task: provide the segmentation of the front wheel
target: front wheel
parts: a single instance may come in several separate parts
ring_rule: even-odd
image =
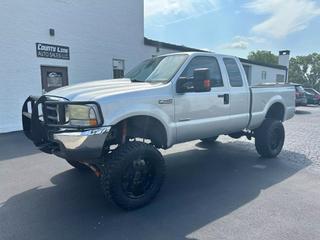
[[[161,154],[154,146],[140,142],[131,142],[120,146],[119,148],[115,150],[111,158],[107,159],[103,168],[103,173],[101,177],[101,184],[104,194],[114,203],[121,208],[127,210],[132,210],[140,208],[150,203],[155,198],[163,183],[165,175],[165,163]]]
[[[270,119],[266,119],[259,128],[255,130],[255,144],[257,152],[263,157],[266,158],[275,158],[281,151],[283,147],[285,138],[285,131],[282,122],[278,120]]]

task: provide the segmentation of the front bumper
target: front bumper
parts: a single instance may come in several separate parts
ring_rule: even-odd
[[[111,127],[101,125],[101,126],[93,128],[66,128],[66,126],[53,125],[49,118],[50,116],[46,109],[46,103],[52,103],[52,100],[46,96],[38,97],[34,97],[30,96],[24,103],[22,111],[22,122],[25,135],[42,151],[49,154],[54,154],[65,159],[77,161],[90,162],[101,158],[105,142],[110,131]],[[57,101],[57,105],[64,104],[59,101]],[[69,102],[65,98],[60,101]],[[57,116],[58,114],[59,106],[57,109]]]
[[[53,133],[51,141],[58,144],[58,148],[53,151],[54,154],[62,158],[70,160],[83,161],[88,161],[98,159],[101,157],[103,149],[104,144],[108,134],[110,131],[111,127],[100,127],[100,128],[88,130],[78,132],[63,132]]]

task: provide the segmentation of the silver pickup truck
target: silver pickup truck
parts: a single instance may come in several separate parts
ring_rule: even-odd
[[[81,170],[93,170],[100,179],[103,192],[113,203],[126,210],[136,209],[150,203],[159,191],[165,176],[165,162],[158,149],[167,149],[178,143],[199,139],[208,144],[213,143],[222,134],[235,138],[245,136],[250,139],[255,137],[255,145],[258,153],[265,158],[274,158],[281,152],[285,137],[283,122],[293,117],[295,112],[295,88],[287,84],[269,84],[249,87],[244,69],[238,58],[210,53],[178,53],[156,57],[143,62],[127,74],[124,79],[96,81],[61,88],[50,92],[40,97],[30,96],[23,105],[22,116],[23,126],[26,136],[32,140],[37,147],[48,154],[54,154],[65,159],[73,166]]]

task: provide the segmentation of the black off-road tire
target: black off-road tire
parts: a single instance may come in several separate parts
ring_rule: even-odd
[[[106,159],[103,167],[103,171],[100,180],[102,189],[106,197],[119,207],[125,210],[132,210],[140,208],[150,203],[157,195],[163,183],[165,176],[165,162],[160,152],[152,145],[140,142],[130,142],[118,147],[113,153],[111,157]],[[142,184],[144,190],[145,186],[148,189],[140,196],[131,196],[124,185],[124,178],[131,171],[135,171],[136,162],[140,159],[144,159],[145,163],[148,162],[148,169],[152,169],[146,178],[151,178],[148,183],[148,187]],[[135,183],[130,184],[127,186],[136,186]],[[136,176],[136,172],[135,172],[129,176]]]
[[[75,168],[80,171],[89,171],[90,169],[89,167],[84,164],[81,163],[77,161],[74,161],[66,160],[69,164]]]
[[[261,126],[257,129],[256,129],[254,133],[255,135],[255,146],[258,153],[264,158],[274,158],[279,155],[283,147],[285,139],[285,131],[282,122],[278,120],[270,119],[265,119]]]
[[[219,136],[214,136],[216,137],[213,137],[201,139],[202,142],[207,144],[214,143],[215,143]]]

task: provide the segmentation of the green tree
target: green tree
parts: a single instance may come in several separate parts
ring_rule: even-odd
[[[316,53],[315,53],[305,56],[299,56],[291,58],[290,62],[289,73],[289,82],[298,83],[302,84],[303,86],[308,87],[314,88],[318,90],[320,90],[320,54]]]
[[[261,63],[274,64],[278,64],[278,56],[274,54],[270,51],[259,50],[257,51],[253,51],[249,53],[248,58],[249,60],[256,61]]]

